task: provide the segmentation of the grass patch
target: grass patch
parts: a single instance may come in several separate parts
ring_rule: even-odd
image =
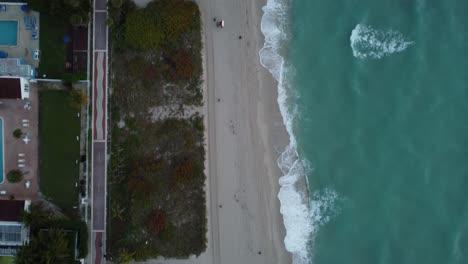
[[[13,264],[14,262],[14,257],[6,256],[0,256],[0,264]]]
[[[78,189],[75,185],[79,177],[79,165],[74,162],[80,158],[79,147],[79,142],[75,139],[80,133],[80,120],[77,116],[77,111],[70,106],[71,101],[71,97],[68,91],[52,90],[45,90],[40,92],[40,119],[39,126],[40,148],[40,162],[39,166],[40,178],[40,187],[41,191],[48,199],[61,208],[67,213],[73,211],[73,206],[76,206],[78,202]]]
[[[64,20],[59,17],[41,13],[40,22],[41,23],[40,30],[40,40],[41,59],[39,65],[39,73],[41,77],[46,73],[46,78],[52,78],[61,79],[64,72],[65,72],[66,54],[66,45],[63,41],[63,37],[68,34],[69,24],[62,21]]]

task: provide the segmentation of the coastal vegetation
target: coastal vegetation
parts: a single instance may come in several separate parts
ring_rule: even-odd
[[[56,215],[52,210],[47,208],[42,202],[33,202],[30,206],[28,211],[25,211],[23,215],[23,222],[25,226],[29,227],[30,239],[23,247],[19,249],[15,258],[15,263],[19,264],[40,263],[76,263],[75,259],[87,257],[88,249],[88,232],[86,223],[82,221],[77,221],[61,216]]]
[[[207,227],[204,185],[205,181],[204,166],[205,159],[203,118],[200,114],[203,103],[203,93],[201,85],[201,27],[198,7],[194,2],[161,0],[151,2],[145,9],[136,9],[132,1],[112,0],[109,5],[112,42],[112,91],[110,100],[111,120],[111,139],[108,177],[109,203],[108,216],[109,220],[107,254],[114,262],[124,262],[130,259],[141,260],[158,257],[173,257],[180,258],[201,254],[206,248],[206,233]]]
[[[77,137],[80,133],[80,119],[77,115],[77,110],[72,106],[74,102],[71,91],[61,90],[44,89],[39,92],[39,136],[40,140],[39,151],[39,162],[40,190],[45,197],[63,210],[68,215],[75,215],[73,207],[78,205],[78,189],[76,186],[79,176],[79,164],[76,163],[80,156],[80,149]]]

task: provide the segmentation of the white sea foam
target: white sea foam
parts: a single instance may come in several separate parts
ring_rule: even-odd
[[[400,32],[392,30],[383,30],[375,29],[370,26],[361,24],[357,24],[355,28],[352,31],[350,38],[351,46],[354,56],[361,59],[370,58],[379,59],[386,56],[403,51],[415,42],[406,40]]]
[[[283,174],[279,181],[281,187],[278,195],[281,205],[281,212],[286,229],[285,248],[293,254],[293,264],[303,264],[310,263],[312,257],[310,246],[320,226],[328,221],[331,214],[334,210],[333,205],[337,195],[331,190],[314,193],[311,197],[307,196],[306,175],[310,170],[306,160],[300,158],[297,151],[297,144],[293,132],[293,123],[297,112],[292,103],[293,98],[288,79],[292,76],[294,71],[292,66],[287,65],[282,55],[282,50],[288,39],[287,26],[289,0],[269,0],[263,8],[264,14],[261,21],[261,30],[265,37],[264,47],[259,52],[261,64],[270,71],[273,76],[278,82],[278,102],[285,126],[290,137],[290,143],[278,159],[278,164]]]

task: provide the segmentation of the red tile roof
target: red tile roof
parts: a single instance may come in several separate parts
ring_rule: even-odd
[[[2,221],[21,222],[22,218],[22,211],[24,210],[24,206],[25,202],[24,201],[14,200],[0,200],[0,221]]]
[[[20,79],[18,78],[0,78],[0,98],[5,99],[20,99],[22,98],[21,93],[21,86]]]

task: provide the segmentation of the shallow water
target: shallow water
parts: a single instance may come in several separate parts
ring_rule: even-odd
[[[334,264],[341,263],[468,263],[468,200],[465,195],[468,188],[468,103],[467,46],[468,1],[346,0],[325,1],[311,0],[277,1],[269,0],[270,6],[262,22],[263,31],[267,38],[267,48],[261,53],[262,61],[280,82],[280,102],[283,115],[292,138],[292,145],[280,161],[284,174],[280,196],[288,235],[285,241],[287,249],[295,254],[297,263]],[[294,182],[305,174],[308,180],[309,194],[308,208],[300,199],[307,194],[297,192]],[[264,19],[273,17],[281,15],[282,19]]]

